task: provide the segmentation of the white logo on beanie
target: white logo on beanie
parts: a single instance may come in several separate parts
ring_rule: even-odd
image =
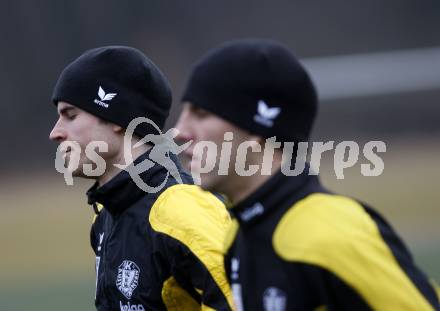
[[[281,111],[281,107],[275,107],[269,108],[265,101],[261,100],[258,101],[257,113],[254,117],[254,121],[266,127],[272,127],[273,125],[274,119],[278,116]]]
[[[100,100],[96,99],[93,102],[103,107],[108,108],[109,106],[109,104],[104,102],[105,101],[110,101],[118,94],[116,93],[107,93],[107,95],[101,86],[99,86],[98,93]]]
[[[102,101],[109,101],[113,99],[117,94],[118,93],[110,93],[106,94],[104,90],[103,90],[101,86],[99,86],[98,95]]]

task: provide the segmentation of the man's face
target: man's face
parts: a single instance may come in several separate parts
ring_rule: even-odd
[[[83,164],[91,164],[95,167],[96,162],[86,156],[85,151],[87,145],[93,141],[103,141],[107,143],[109,151],[100,153],[98,150],[94,150],[105,160],[107,164],[117,157],[120,149],[121,139],[120,134],[115,131],[115,125],[105,122],[91,114],[72,105],[66,102],[58,102],[57,109],[59,117],[49,136],[50,139],[59,143],[66,141],[74,141],[78,143],[81,148],[81,153],[79,157],[79,165],[73,171],[71,175],[88,178],[93,178],[84,174],[83,169]],[[72,156],[72,149],[67,149],[64,154],[65,160],[68,164]]]
[[[197,173],[201,178],[201,186],[205,189],[212,191],[217,191],[227,193],[227,185],[231,183],[236,176],[235,171],[235,160],[237,147],[242,142],[249,139],[250,134],[227,121],[203,109],[197,107],[188,102],[184,106],[180,116],[175,127],[180,131],[176,139],[182,142],[192,141],[191,145],[185,151],[181,153],[181,158],[183,166],[192,173]],[[219,175],[220,152],[224,141],[224,136],[225,132],[232,132],[233,136],[231,152],[231,157],[225,160],[229,161],[229,166],[227,175]],[[202,152],[193,147],[203,141],[214,142],[217,146],[217,152]],[[207,173],[199,174],[201,167],[211,161],[215,161],[215,165],[213,170]]]

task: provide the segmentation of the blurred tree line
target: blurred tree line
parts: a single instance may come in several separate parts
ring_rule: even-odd
[[[174,93],[174,109],[167,126],[173,125],[178,109],[179,97],[192,64],[210,48],[226,40],[244,37],[263,37],[276,39],[288,45],[299,58],[436,46],[440,45],[440,2],[432,0],[416,1],[407,0],[335,1],[207,1],[133,0],[129,1],[103,0],[91,1],[18,0],[0,2],[0,50],[1,120],[0,124],[1,154],[0,168],[10,170],[20,163],[23,170],[30,168],[53,168],[55,145],[48,141],[47,136],[56,119],[55,109],[50,103],[51,92],[61,69],[86,49],[104,45],[131,45],[145,52],[161,68],[171,81]],[[409,133],[436,134],[440,127],[438,119],[440,91],[437,91],[335,101],[323,103],[315,134],[318,139],[336,137],[341,140],[360,138],[392,139]]]

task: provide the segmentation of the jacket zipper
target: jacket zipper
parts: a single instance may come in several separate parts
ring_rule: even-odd
[[[109,271],[108,267],[107,250],[107,246],[109,241],[112,237],[114,233],[117,222],[113,218],[110,214],[110,217],[112,217],[112,225],[106,239],[105,239],[103,247],[103,256],[102,256],[104,260],[103,265],[103,281],[102,279],[104,297],[106,298],[108,304],[110,305],[111,299],[111,293],[107,285],[107,276]]]

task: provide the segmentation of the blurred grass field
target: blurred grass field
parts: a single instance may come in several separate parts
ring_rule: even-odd
[[[75,186],[66,186],[62,177],[54,171],[43,174],[31,174],[25,177],[21,175],[2,177],[0,184],[0,242],[2,253],[0,257],[0,310],[10,311],[21,310],[93,310],[94,282],[94,256],[89,246],[89,228],[93,214],[92,210],[86,203],[85,191],[91,185],[90,181],[75,180]],[[360,163],[367,163],[362,157],[356,166],[345,171],[347,177],[343,180],[336,180],[332,168],[332,158],[324,157],[321,169],[324,184],[332,190],[359,198],[373,206],[384,214],[405,240],[412,251],[418,264],[432,277],[440,281],[440,211],[438,207],[440,196],[438,184],[440,168],[437,164],[440,157],[440,147],[427,142],[411,143],[409,148],[408,142],[388,144],[388,151],[383,157],[385,164],[384,174],[379,177],[363,177],[360,173]]]

